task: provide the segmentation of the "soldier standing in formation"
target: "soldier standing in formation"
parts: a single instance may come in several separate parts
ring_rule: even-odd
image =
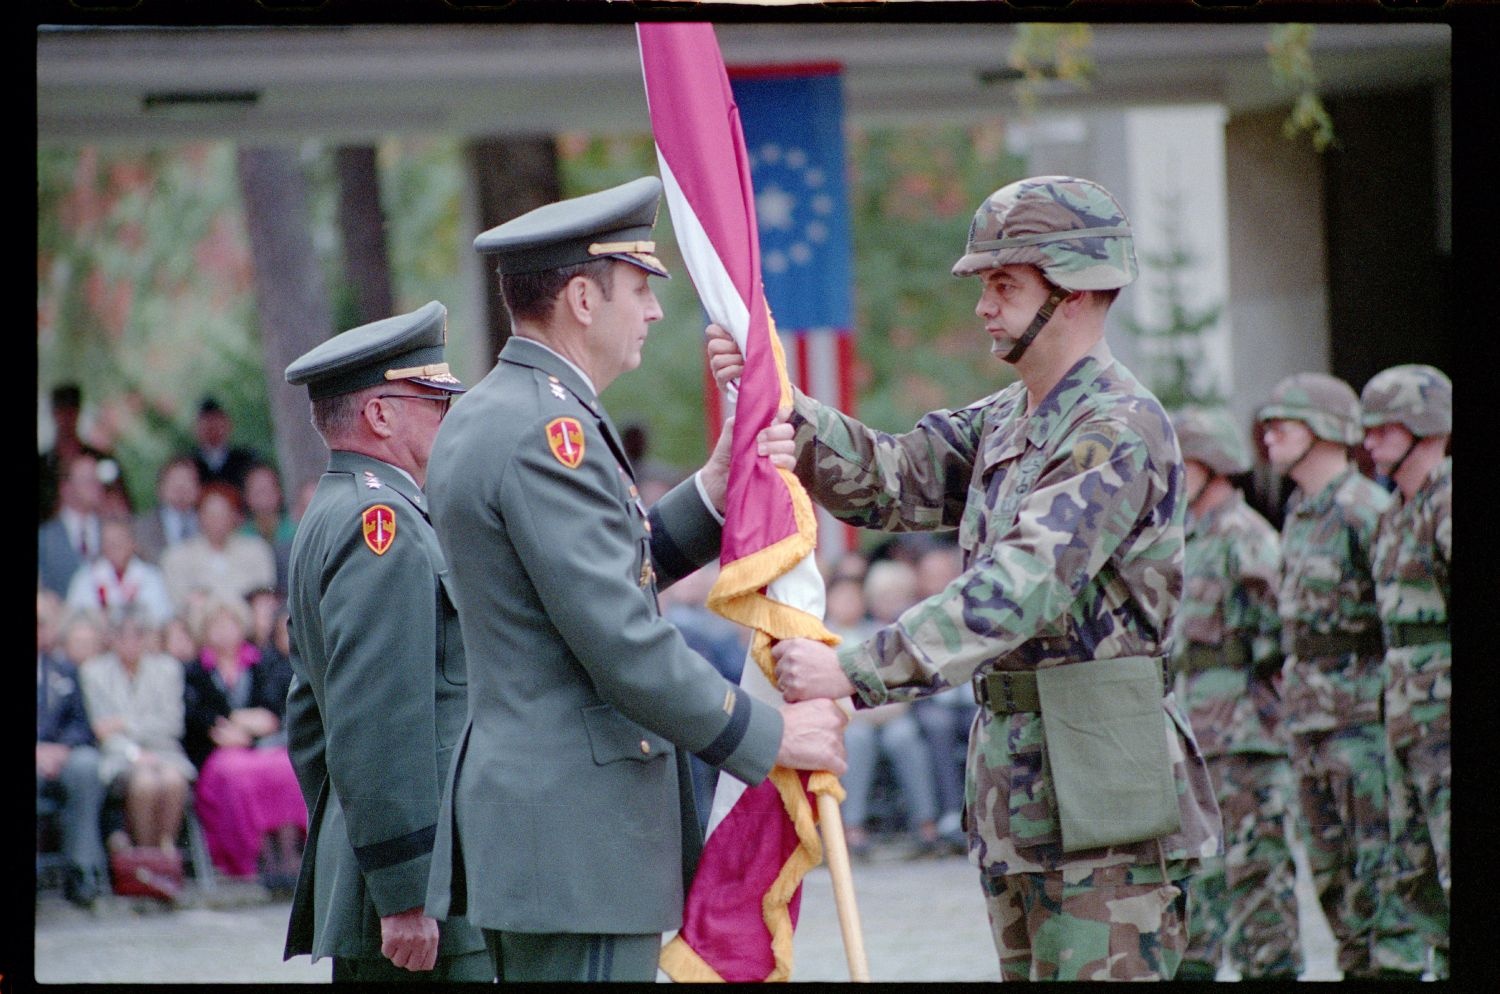
[[[1187,408],[1173,417],[1185,467],[1188,512],[1183,599],[1173,657],[1178,693],[1213,777],[1226,833],[1224,860],[1205,861],[1203,870],[1191,879],[1189,947],[1176,979],[1214,979],[1223,951],[1243,979],[1296,979],[1302,969],[1294,864],[1289,846],[1291,781],[1288,744],[1281,726],[1280,675],[1283,659],[1276,599],[1280,570],[1280,542],[1274,527],[1247,503],[1231,478],[1249,472],[1253,461],[1246,439],[1223,408]]]
[[[1292,756],[1301,812],[1308,829],[1307,850],[1314,886],[1336,942],[1338,966],[1346,978],[1372,977],[1389,957],[1408,955],[1411,944],[1399,922],[1382,918],[1379,897],[1389,844],[1384,731],[1381,715],[1384,652],[1371,569],[1376,524],[1391,501],[1386,491],[1359,472],[1348,451],[1363,439],[1359,398],[1344,381],[1322,373],[1298,373],[1281,380],[1257,415],[1272,469],[1296,482],[1282,527],[1282,577],[1278,600],[1284,651],[1284,719],[1292,738]]]
[[[654,980],[663,932],[678,927],[702,842],[687,754],[753,784],[765,778],[773,765],[843,773],[843,711],[827,700],[776,708],[750,698],[691,649],[659,609],[655,591],[697,570],[718,553],[728,466],[728,428],[704,469],[645,509],[620,436],[598,397],[619,375],[638,366],[650,323],[663,315],[647,278],[665,275],[651,238],[662,186],[654,176],[537,209],[479,235],[475,248],[495,256],[514,330],[490,373],[455,405],[434,443],[428,482],[435,528],[448,556],[470,672],[468,716],[445,789],[427,908],[437,918],[466,913],[483,931],[500,980]],[[789,436],[779,458],[791,465]]]
[[[815,500],[845,522],[889,531],[957,529],[965,571],[868,639],[835,648],[796,638],[776,645],[779,685],[788,700],[855,696],[859,708],[922,697],[970,682],[981,705],[971,731],[965,790],[965,821],[973,860],[979,867],[1003,979],[1171,979],[1187,944],[1184,880],[1199,860],[1221,852],[1221,824],[1209,774],[1186,719],[1165,687],[1163,665],[1181,594],[1184,505],[1182,470],[1173,428],[1157,399],[1114,357],[1104,341],[1105,312],[1137,272],[1130,227],[1117,201],[1093,181],[1041,176],[1002,187],[980,206],[954,274],[982,279],[976,312],[992,340],[991,352],[1014,366],[1020,381],[961,410],[928,413],[908,434],[885,435],[794,390],[796,473]],[[744,363],[732,338],[710,325],[710,359],[721,386],[738,377]]]
[[[1447,376],[1429,365],[1402,365],[1380,372],[1367,383],[1361,395],[1366,447],[1378,472],[1395,482],[1395,498],[1379,524],[1373,558],[1375,593],[1386,644],[1384,692],[1392,866],[1386,878],[1390,907],[1382,918],[1399,917],[1414,928],[1433,950],[1433,975],[1446,978],[1449,922],[1451,761],[1449,748],[1451,681],[1450,591],[1452,458],[1445,454],[1452,427],[1452,386]],[[1383,959],[1379,966],[1409,974],[1420,974],[1426,963]]]
[[[333,957],[333,981],[492,981],[494,976],[480,931],[459,918],[440,924],[423,912],[442,782],[465,715],[465,654],[447,584],[447,566],[429,521],[422,489],[431,443],[451,400],[463,389],[444,361],[447,310],[435,300],[416,311],[349,330],[314,348],[286,368],[287,382],[309,387],[313,424],[331,450],[329,464],[297,530],[291,554],[289,605],[294,676],[286,713],[289,752],[309,811],[309,832],[291,912],[285,956]]]

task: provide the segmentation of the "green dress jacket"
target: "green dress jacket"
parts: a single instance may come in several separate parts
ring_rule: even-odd
[[[465,655],[442,552],[428,520],[426,499],[412,479],[384,461],[345,451],[335,451],[295,535],[288,597],[294,673],[286,717],[290,756],[310,812],[309,833],[290,916],[285,956],[380,957],[380,917],[424,904],[442,782],[465,718]],[[483,934],[460,918],[441,925],[440,957],[484,950]]]
[[[437,433],[426,481],[435,529],[448,557],[470,672],[469,714],[444,793],[427,908],[435,917],[462,913],[484,929],[527,933],[644,934],[676,928],[701,845],[687,754],[691,753],[753,785],[767,776],[779,747],[782,723],[777,709],[750,698],[691,649],[659,611],[655,590],[694,571],[718,552],[720,528],[690,478],[645,511],[618,435],[585,378],[560,356],[531,340],[512,336],[490,373],[456,402]]]

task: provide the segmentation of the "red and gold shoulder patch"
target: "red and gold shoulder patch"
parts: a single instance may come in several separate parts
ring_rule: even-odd
[[[546,427],[546,436],[548,445],[553,455],[565,466],[570,469],[576,468],[581,464],[584,454],[585,440],[581,423],[573,417],[558,417],[549,422]]]
[[[363,512],[361,524],[364,539],[368,547],[377,555],[382,555],[392,546],[396,533],[396,522],[393,509],[386,504],[372,505]]]

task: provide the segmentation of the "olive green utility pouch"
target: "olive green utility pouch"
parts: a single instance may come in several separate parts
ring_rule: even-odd
[[[1097,660],[1036,670],[1045,745],[1051,771],[1064,853],[1159,838],[1179,830],[1181,822],[1167,740],[1169,719],[1162,709],[1163,671],[1161,660],[1143,656]]]

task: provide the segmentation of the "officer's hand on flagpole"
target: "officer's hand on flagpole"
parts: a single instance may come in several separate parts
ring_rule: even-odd
[[[770,652],[776,663],[777,686],[787,702],[805,701],[822,698],[837,699],[853,695],[855,688],[839,664],[835,650],[823,642],[801,638],[793,638],[779,641],[772,645]]]
[[[436,920],[425,915],[423,907],[417,906],[406,911],[381,917],[381,952],[394,966],[411,971],[431,971],[435,965],[439,942],[439,930]]]
[[[710,324],[705,329],[706,347],[710,368],[719,387],[723,390],[740,378],[744,369],[744,359],[739,347],[731,335],[719,325]]]
[[[841,777],[846,772],[847,762],[843,733],[849,717],[844,709],[832,700],[816,700],[789,704],[782,709],[783,729],[781,744],[775,764],[792,769],[824,770]]]

